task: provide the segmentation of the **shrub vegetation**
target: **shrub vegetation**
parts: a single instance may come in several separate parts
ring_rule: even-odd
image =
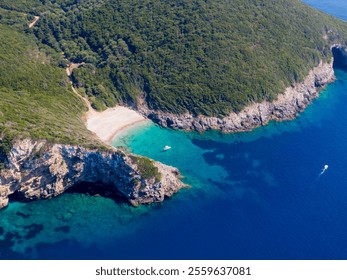
[[[249,103],[273,99],[288,86],[303,79],[310,69],[318,64],[320,60],[327,61],[332,57],[330,48],[333,43],[346,44],[347,24],[312,8],[297,0],[182,0],[178,1],[128,0],[110,0],[106,1],[86,0],[41,0],[41,6],[34,0],[35,12],[42,11],[42,18],[34,29],[34,33],[41,42],[58,51],[63,51],[70,61],[86,63],[73,71],[73,79],[76,86],[84,89],[96,108],[101,109],[118,103],[135,104],[139,98],[145,99],[150,108],[175,113],[191,112],[195,115],[200,114],[211,116],[223,115],[240,110]],[[20,9],[18,2],[15,9]],[[26,4],[21,9],[28,9]]]
[[[87,108],[79,97],[73,93],[67,77],[63,69],[52,65],[52,58],[35,44],[35,36],[16,31],[16,28],[0,24],[0,120],[0,137],[2,141],[0,153],[5,152],[8,146],[8,139],[30,137],[34,139],[45,139],[55,143],[83,144],[89,146],[101,146],[100,142],[85,128],[82,117]]]

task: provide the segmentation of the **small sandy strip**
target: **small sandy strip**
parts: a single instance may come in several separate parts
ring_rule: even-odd
[[[108,109],[102,112],[90,111],[87,114],[87,119],[86,124],[88,129],[96,134],[99,138],[105,142],[110,143],[116,135],[122,130],[137,123],[147,121],[144,117],[135,111],[125,107],[121,106],[116,106],[118,107]]]

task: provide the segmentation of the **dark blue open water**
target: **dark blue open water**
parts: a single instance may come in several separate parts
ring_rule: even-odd
[[[126,145],[134,152],[148,156],[179,168],[192,188],[180,191],[177,195],[161,204],[134,208],[120,201],[77,193],[68,193],[54,199],[29,203],[12,202],[8,208],[0,211],[0,259],[24,258],[55,259],[272,259],[347,259],[347,251],[347,72],[336,71],[337,81],[329,86],[297,120],[273,124],[250,133],[228,135],[212,132],[201,135],[163,129],[151,124],[142,125],[128,131],[115,140],[115,145]],[[344,1],[306,0],[311,5],[346,19],[347,5]],[[330,168],[322,175],[317,176],[326,163]],[[161,151],[166,144],[173,148],[165,153]]]

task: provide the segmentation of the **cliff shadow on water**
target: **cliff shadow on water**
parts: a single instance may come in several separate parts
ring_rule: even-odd
[[[336,69],[340,69],[346,71],[347,71],[347,50],[340,46],[334,46],[332,49],[332,51],[334,59],[333,67]]]
[[[116,204],[126,204],[131,205],[126,198],[123,197],[121,193],[117,192],[112,186],[100,183],[80,182],[68,188],[64,193],[79,194],[84,194],[89,196],[109,198],[113,200]],[[16,202],[29,203],[33,201],[29,200],[29,202],[22,193],[16,191],[8,196],[10,202]]]
[[[91,196],[99,197],[110,198],[117,203],[121,204],[125,203],[131,205],[126,199],[111,186],[103,184],[85,182],[81,182],[81,183],[76,184],[69,188],[66,192],[67,193],[72,193],[85,194]]]

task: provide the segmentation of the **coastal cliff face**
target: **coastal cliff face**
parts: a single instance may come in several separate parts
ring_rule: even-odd
[[[180,174],[176,168],[152,161],[153,166],[158,172],[157,176],[151,177],[144,175],[139,166],[134,160],[135,156],[127,154],[117,150],[101,151],[75,146],[55,144],[48,144],[44,141],[34,141],[27,139],[16,141],[10,151],[6,165],[0,172],[0,209],[8,205],[10,195],[16,193],[17,197],[26,200],[32,200],[57,196],[78,183],[97,183],[127,199],[132,205],[163,201],[165,197],[169,197],[186,185],[179,180]]]
[[[275,101],[258,103],[253,104],[247,107],[238,113],[232,113],[228,116],[223,118],[216,117],[194,116],[188,113],[180,115],[154,111],[142,104],[138,107],[139,112],[148,117],[163,127],[169,127],[175,129],[193,130],[202,131],[213,129],[214,130],[220,130],[224,132],[234,132],[249,131],[257,127],[265,125],[272,120],[278,121],[285,120],[289,120],[294,118],[310,104],[314,98],[318,97],[319,92],[323,87],[332,82],[335,78],[333,67],[333,61],[326,63],[321,62],[318,66],[312,69],[304,81],[286,89],[284,94],[279,95]]]

